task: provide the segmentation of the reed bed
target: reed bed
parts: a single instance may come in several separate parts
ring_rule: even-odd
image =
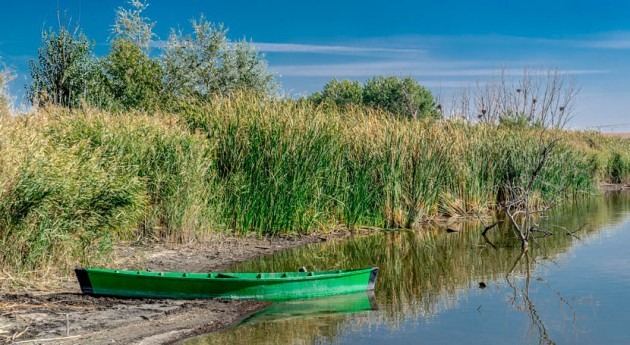
[[[573,197],[592,192],[600,182],[630,182],[630,144],[627,140],[604,137],[596,133],[560,132],[507,128],[447,121],[412,121],[393,118],[384,113],[362,108],[316,108],[298,101],[240,97],[199,104],[182,104],[174,114],[112,114],[89,110],[42,109],[33,115],[0,119],[0,266],[13,271],[33,270],[52,265],[63,269],[105,260],[113,243],[122,240],[150,241],[160,239],[187,241],[203,238],[208,232],[255,233],[263,235],[320,231],[341,225],[349,227],[411,228],[436,218],[474,215],[493,210],[505,184],[525,184],[539,157],[542,142],[561,137],[534,187],[539,203],[551,200],[559,186],[565,186],[564,197]]]

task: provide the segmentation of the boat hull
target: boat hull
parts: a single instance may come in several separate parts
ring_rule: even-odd
[[[89,268],[80,268],[75,270],[82,292],[87,295],[144,298],[194,299],[213,298],[267,300],[279,300],[316,297],[373,290],[378,268],[350,270],[307,272],[261,273],[195,273],[173,272],[155,272],[112,270]]]

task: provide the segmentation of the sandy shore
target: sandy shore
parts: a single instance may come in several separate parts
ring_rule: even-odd
[[[0,342],[13,344],[171,344],[184,338],[221,329],[241,320],[266,306],[267,302],[243,301],[199,300],[187,301],[171,300],[98,298],[82,295],[73,277],[64,277],[53,283],[51,288],[37,292],[10,291],[0,294]],[[310,243],[332,240],[347,236],[348,232],[338,232],[332,235],[325,235],[264,239],[248,237],[224,237],[189,245],[120,246],[116,248],[117,260],[114,266],[124,269],[149,269],[155,271],[216,271],[241,261]]]

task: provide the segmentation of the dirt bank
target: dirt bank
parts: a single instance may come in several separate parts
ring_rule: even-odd
[[[198,300],[189,301],[134,299],[98,298],[81,295],[78,285],[73,277],[60,277],[51,280],[43,291],[4,291],[0,296],[0,342],[22,344],[169,344],[187,337],[224,328],[265,307],[266,302],[242,301]],[[241,261],[310,243],[332,240],[347,236],[348,232],[338,232],[333,235],[325,235],[262,239],[250,237],[217,237],[204,242],[187,245],[154,244],[149,246],[117,246],[116,251],[116,260],[111,264],[122,269],[148,269],[156,271],[216,271]]]

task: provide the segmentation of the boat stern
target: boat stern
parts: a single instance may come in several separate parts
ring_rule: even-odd
[[[75,273],[79,282],[81,289],[82,293],[85,294],[91,295],[93,294],[93,290],[92,286],[87,270],[84,268],[75,268]]]
[[[377,276],[379,268],[377,267],[373,267],[371,272],[370,275],[367,288],[367,291],[371,291],[374,290]]]

